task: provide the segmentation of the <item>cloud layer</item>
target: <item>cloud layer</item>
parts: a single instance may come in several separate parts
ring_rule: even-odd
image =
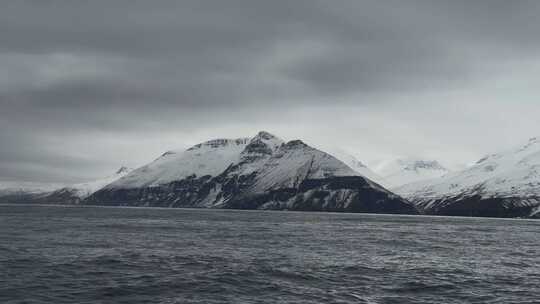
[[[289,139],[300,137],[317,146],[341,146],[369,163],[389,157],[412,156],[435,158],[452,165],[468,162],[480,155],[533,136],[540,130],[538,93],[540,41],[536,38],[539,25],[540,4],[536,1],[297,1],[126,1],[49,1],[8,1],[0,12],[0,180],[57,181],[79,181],[106,175],[120,165],[140,165],[170,148],[183,147],[214,137],[248,136],[263,128]]]

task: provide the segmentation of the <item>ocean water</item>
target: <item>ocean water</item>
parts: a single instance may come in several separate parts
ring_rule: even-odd
[[[134,208],[65,207],[53,206],[0,206],[0,303],[369,303],[540,303],[540,221],[466,218],[288,212]]]

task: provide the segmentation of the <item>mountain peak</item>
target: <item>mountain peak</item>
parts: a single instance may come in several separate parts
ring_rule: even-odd
[[[288,148],[299,148],[308,147],[307,143],[306,145],[302,140],[296,139],[298,140],[292,140],[286,143],[285,146]]]
[[[272,139],[277,138],[276,136],[266,131],[259,131],[255,137],[253,138],[259,138],[263,139],[268,140]]]
[[[265,131],[260,131],[257,135],[250,140],[249,143],[242,152],[242,157],[245,159],[255,159],[265,155],[270,155],[280,147],[284,142],[279,138]]]
[[[272,134],[265,131],[261,131],[249,141],[252,142],[262,142],[267,144],[271,146],[279,146],[285,142],[280,138]]]
[[[116,172],[115,174],[119,175],[120,174],[126,173],[130,171],[131,171],[131,169],[125,166],[121,166]]]

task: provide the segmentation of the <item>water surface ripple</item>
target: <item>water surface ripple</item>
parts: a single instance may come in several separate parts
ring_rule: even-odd
[[[56,206],[0,206],[0,303],[369,303],[540,303],[540,221],[463,218],[317,213],[138,208],[61,207]]]

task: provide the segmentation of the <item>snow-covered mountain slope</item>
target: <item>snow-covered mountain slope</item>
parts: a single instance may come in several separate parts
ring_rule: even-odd
[[[396,187],[407,184],[423,180],[424,180],[440,177],[450,172],[438,162],[433,160],[420,160],[409,158],[405,158],[403,159],[398,159],[381,163],[375,169],[376,173],[382,178],[380,183],[389,188]]]
[[[450,173],[440,178],[410,184],[400,187],[394,188],[395,191],[418,204],[426,213],[445,214],[499,216],[528,216],[536,206],[540,205],[540,138],[533,138],[521,146],[499,153],[489,155],[481,159],[475,164],[461,171]]]
[[[377,183],[382,185],[384,184],[384,180],[381,176],[374,172],[363,163],[357,159],[357,158],[343,150],[338,148],[328,148],[323,150],[328,153],[335,157],[363,176]]]
[[[78,202],[86,198],[95,192],[101,189],[107,185],[117,180],[122,177],[127,175],[133,169],[122,166],[113,174],[104,178],[88,182],[80,183],[67,186],[54,191],[47,195],[46,199],[51,202],[57,202],[61,203],[72,202]]]
[[[328,154],[310,147],[301,141],[295,140],[284,144],[273,152],[265,155],[261,155],[256,161],[246,160],[242,157],[240,163],[227,172],[231,176],[236,175],[241,176],[245,176],[256,172],[256,178],[254,178],[253,184],[249,190],[255,192],[271,190],[283,188],[296,188],[303,180],[310,179],[319,179],[338,176],[359,176],[359,174],[340,161]],[[252,145],[253,140],[248,147]]]
[[[165,154],[153,162],[136,170],[103,188],[89,197],[87,202],[91,204],[149,206],[227,208],[256,209],[278,209],[400,213],[416,213],[415,208],[409,203],[367,179],[333,156],[313,148],[298,140],[286,142],[267,132],[260,132],[252,138],[212,140],[195,146],[185,151],[177,151]]]
[[[77,203],[108,184],[128,174],[132,170],[126,167],[122,167],[113,174],[104,178],[88,182],[75,184],[43,183],[18,183],[14,182],[8,183],[0,183],[0,202],[16,202],[39,203]]]
[[[245,148],[249,142],[249,138],[240,138],[236,139],[217,139],[208,141],[194,146],[184,151],[175,150],[166,152],[154,161],[146,165],[135,170],[126,176],[113,183],[112,187],[129,188],[134,188],[155,186],[181,180],[193,175],[200,177],[208,175],[215,176],[223,171],[231,164],[239,161],[240,154]]]

